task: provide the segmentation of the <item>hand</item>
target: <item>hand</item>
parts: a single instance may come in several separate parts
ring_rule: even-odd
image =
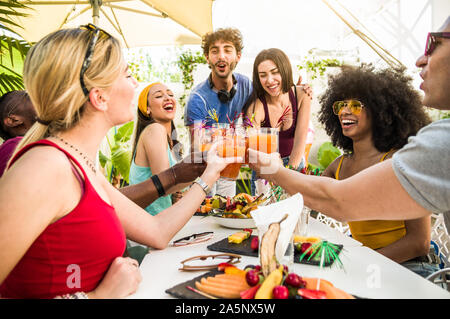
[[[309,84],[302,84],[302,76],[299,76],[299,78],[296,85],[302,88],[302,89],[312,100],[313,96],[313,93],[312,89]]]
[[[271,153],[269,154],[257,151],[249,148],[248,150],[249,160],[249,167],[256,171],[257,175],[265,179],[269,179],[270,176],[276,173],[279,169],[283,167],[282,161],[279,153]]]
[[[94,291],[89,293],[89,298],[103,298],[112,299],[123,298],[137,291],[137,289],[142,279],[139,269],[138,262],[134,259],[126,257],[117,257],[112,263],[105,276],[103,279]]]
[[[174,171],[175,179],[176,184],[185,183],[189,183],[193,181],[203,173],[207,165],[205,160],[206,158],[206,153],[205,155],[201,152],[192,152],[187,156],[183,160],[172,167]]]
[[[182,199],[183,195],[183,193],[181,192],[176,192],[172,194],[172,204],[176,203],[177,202]]]

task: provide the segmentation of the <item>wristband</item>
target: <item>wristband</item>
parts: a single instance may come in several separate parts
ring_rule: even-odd
[[[165,191],[162,185],[158,176],[156,175],[152,175],[151,178],[157,190],[159,197],[165,196]]]
[[[211,189],[206,182],[205,182],[199,177],[197,177],[195,181],[193,182],[197,184],[202,188],[206,195],[208,195],[211,190]]]

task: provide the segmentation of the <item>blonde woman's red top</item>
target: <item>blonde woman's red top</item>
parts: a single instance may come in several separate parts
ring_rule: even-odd
[[[81,291],[88,292],[94,290],[100,282],[114,259],[123,255],[126,247],[126,239],[124,231],[113,207],[104,201],[94,189],[81,165],[67,152],[54,143],[47,140],[42,140],[25,146],[14,158],[13,162],[30,149],[39,145],[46,145],[54,147],[61,151],[79,168],[82,173],[82,180],[73,166],[74,173],[80,181],[84,189],[80,201],[73,211],[50,225],[39,235],[19,262],[0,286],[0,296],[4,298],[53,298],[59,295]],[[39,163],[36,163],[36,169],[39,169]]]

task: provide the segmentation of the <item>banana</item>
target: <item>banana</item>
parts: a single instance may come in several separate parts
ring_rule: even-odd
[[[287,213],[280,221],[270,224],[267,231],[263,235],[261,240],[260,251],[260,262],[262,271],[265,278],[277,268],[277,261],[275,255],[275,249],[278,238],[280,231],[280,224],[288,217]]]

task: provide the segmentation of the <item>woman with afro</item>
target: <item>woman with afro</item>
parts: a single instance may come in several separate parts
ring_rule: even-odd
[[[390,69],[376,70],[372,65],[363,65],[359,67],[343,67],[339,74],[329,78],[327,91],[320,97],[321,109],[319,119],[334,145],[344,150],[344,154],[331,163],[322,175],[341,180],[347,178],[375,164],[388,159],[399,149],[407,143],[408,137],[416,134],[418,130],[431,122],[421,103],[420,95],[411,86],[411,78],[405,75],[404,70],[394,70]],[[429,263],[427,257],[430,247],[430,216],[414,220],[401,220],[397,221],[379,220],[349,222],[350,230],[354,239],[423,276],[438,270],[437,264]]]

